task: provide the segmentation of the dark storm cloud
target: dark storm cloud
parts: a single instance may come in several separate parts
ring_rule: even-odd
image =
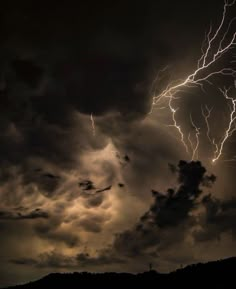
[[[19,220],[34,219],[38,219],[42,218],[43,219],[47,219],[49,218],[49,214],[46,212],[38,208],[28,213],[23,213],[19,211],[0,211],[0,220]]]
[[[141,217],[141,223],[152,223],[156,224],[159,228],[163,228],[171,226],[176,226],[185,220],[189,216],[189,212],[194,208],[196,200],[202,192],[199,185],[205,185],[206,181],[208,185],[212,185],[215,179],[214,177],[205,176],[206,169],[202,166],[200,162],[192,162],[188,163],[184,161],[180,161],[178,165],[178,180],[180,185],[176,192],[174,189],[168,189],[166,195],[156,192],[153,193],[154,197],[154,203],[151,207],[149,211]]]
[[[1,103],[1,131],[0,138],[1,144],[0,155],[4,166],[2,167],[3,173],[2,180],[8,167],[15,166],[19,166],[23,167],[22,172],[24,176],[25,183],[36,183],[42,192],[50,196],[56,189],[60,181],[59,179],[40,176],[37,174],[33,175],[27,163],[28,159],[38,158],[61,167],[64,169],[73,167],[81,154],[90,146],[94,148],[102,148],[106,143],[102,136],[98,141],[91,140],[90,131],[90,125],[89,116],[86,122],[76,117],[76,111],[81,111],[87,113],[99,114],[114,110],[121,112],[123,108],[131,113],[135,113],[141,110],[134,106],[131,112],[130,105],[124,100],[131,98],[127,94],[131,84],[129,79],[125,80],[117,80],[123,83],[127,83],[127,87],[120,94],[117,90],[120,84],[111,83],[111,88],[116,87],[116,91],[117,95],[113,95],[109,86],[109,80],[102,81],[98,80],[98,85],[94,84],[95,80],[88,77],[84,80],[87,86],[95,91],[86,91],[90,89],[74,87],[80,85],[76,75],[77,67],[65,73],[69,80],[74,79],[74,83],[65,83],[67,79],[64,74],[60,76],[56,75],[47,67],[43,73],[45,80],[38,79],[42,82],[38,87],[30,85],[29,88],[26,82],[29,71],[26,73],[24,69],[34,69],[28,67],[29,63],[35,61],[27,59],[17,61],[17,68],[23,76],[19,77],[19,72],[15,72],[15,66],[10,61],[7,65],[8,69],[4,70],[5,88],[2,92]],[[120,96],[125,98],[121,101],[123,106],[114,104],[104,104],[100,98],[105,94],[108,98],[108,102],[119,99]],[[98,109],[88,100],[91,95],[98,106],[102,106]],[[86,69],[78,63],[78,69],[82,69],[81,74],[86,74],[87,64],[85,64]],[[110,69],[116,71],[116,67],[111,66],[108,70],[107,75],[110,75]],[[146,102],[146,91],[142,96],[143,101]],[[98,71],[92,66],[91,71]],[[85,100],[89,102],[88,104],[82,104]],[[105,67],[101,63],[95,65]],[[127,70],[126,64],[122,69]],[[95,96],[99,92],[102,96]],[[119,74],[124,75],[123,70]],[[87,106],[86,110],[82,106]],[[48,65],[54,65],[54,63]]]
[[[41,158],[64,168],[73,167],[77,156],[83,153],[87,143],[94,148],[103,147],[106,142],[101,139],[96,143],[90,144],[87,128],[80,119],[79,127],[75,125],[75,112],[79,111],[88,115],[103,115],[109,112],[116,112],[120,114],[120,118],[115,119],[119,127],[122,118],[124,122],[139,119],[145,115],[150,109],[149,83],[153,75],[148,72],[150,67],[157,63],[158,68],[173,58],[169,50],[169,37],[163,37],[157,36],[157,32],[166,22],[163,12],[168,10],[169,20],[175,24],[170,15],[169,6],[164,3],[157,4],[154,0],[144,5],[140,4],[116,3],[112,5],[105,3],[96,4],[96,8],[91,9],[89,4],[66,5],[38,4],[37,9],[27,0],[13,5],[4,4],[1,10],[2,28],[2,48],[0,52],[0,57],[2,64],[0,72],[1,76],[0,121],[1,130],[0,139],[1,144],[0,157],[5,166],[14,164],[21,166],[30,158]],[[42,190],[47,190],[51,193],[56,187],[56,181],[47,183],[41,180],[31,180],[38,183]],[[190,20],[182,10],[182,6],[173,4],[179,13]],[[113,137],[116,132],[112,126],[105,134]],[[125,154],[124,161],[129,163],[130,157]],[[174,41],[176,45],[180,45],[182,41]],[[163,11],[159,9],[160,4]]]
[[[202,192],[199,186],[207,186],[205,185],[211,186],[215,180],[214,176],[209,176],[205,175],[206,169],[202,166],[201,162],[192,162],[188,163],[184,161],[180,161],[176,170],[178,174],[178,178],[179,186],[177,190],[172,188],[168,189],[166,194],[158,193],[160,192],[153,191],[154,203],[151,207],[149,211],[142,216],[140,220],[141,221],[139,229],[143,230],[142,229],[142,225],[153,223],[160,228],[165,228],[173,226],[177,226],[183,222],[189,217],[189,213],[196,205],[196,201]]]
[[[185,236],[198,224],[202,229],[192,234],[195,241],[215,239],[223,231],[228,233],[235,224],[231,219],[235,216],[233,201],[223,204],[221,200],[210,199],[200,202],[203,195],[201,185],[207,190],[215,180],[213,176],[207,176],[200,163],[180,163],[178,167],[172,166],[172,172],[180,175],[178,186],[162,194],[153,189],[153,201],[151,207],[146,192],[160,184],[166,186],[169,176],[164,170],[167,162],[174,162],[183,157],[181,143],[177,143],[175,132],[170,128],[163,127],[154,115],[143,121],[150,109],[150,85],[159,70],[169,64],[173,76],[177,79],[189,71],[198,58],[204,34],[208,25],[222,7],[222,1],[178,1],[170,3],[164,0],[132,3],[128,1],[96,1],[79,1],[75,4],[33,2],[32,1],[2,1],[0,12],[1,25],[0,54],[0,186],[0,199],[4,206],[0,213],[2,237],[1,244],[6,242],[5,250],[12,260],[12,264],[40,268],[75,268],[95,266],[97,271],[103,265],[121,264],[123,269],[123,255],[132,257],[129,269],[133,270],[140,260],[141,265],[145,263],[143,255],[159,257],[159,251],[172,248],[172,244],[182,244]],[[121,169],[117,169],[111,160],[99,163],[99,153],[111,141]],[[112,236],[117,231],[122,232],[116,235],[112,247],[94,256],[78,249],[86,242],[92,243],[93,251],[112,242]],[[191,214],[200,207],[205,208],[206,215],[198,220]],[[180,120],[189,117],[189,108],[185,105],[183,114],[178,112],[177,116]],[[26,211],[4,209],[12,205],[31,207]],[[20,258],[24,245],[26,253],[31,246],[34,254]],[[96,135],[92,133],[90,118],[91,112],[95,120]],[[160,92],[168,77],[154,89]],[[41,217],[33,210],[42,206]],[[176,253],[170,251],[169,259],[175,260]],[[65,247],[72,257],[60,253]],[[94,163],[90,157],[91,151],[96,154]],[[18,246],[18,235],[22,235],[22,244]],[[97,181],[99,172],[103,178],[102,182]],[[131,225],[142,215],[135,227]],[[43,249],[50,252],[37,255]],[[134,257],[140,257],[139,261],[133,263]],[[6,278],[13,279],[6,270]],[[79,180],[88,181],[80,186]],[[209,95],[215,102],[215,94]],[[19,234],[24,229],[26,234]],[[112,158],[110,150],[107,155]],[[177,256],[176,260],[184,260]],[[50,251],[54,247],[57,251]]]
[[[135,54],[133,49],[134,45],[133,40],[129,39],[129,32],[120,25],[114,22],[113,33],[105,22],[111,20],[109,15],[113,10],[105,12],[104,19],[99,15],[89,20],[83,14],[92,10],[81,4],[81,9],[68,8],[59,5],[55,8],[48,5],[47,9],[40,4],[37,10],[32,7],[17,4],[13,9],[7,5],[1,11],[5,32],[9,36],[3,44],[8,52],[5,56],[2,51],[4,58],[4,68],[2,72],[5,85],[4,95],[5,101],[11,111],[15,111],[15,104],[11,105],[8,100],[15,99],[17,93],[18,113],[24,112],[34,122],[40,119],[45,120],[45,124],[52,123],[60,126],[68,124],[73,109],[85,113],[102,114],[108,111],[118,111],[124,114],[142,114],[146,112],[147,94],[147,88],[144,83],[146,79],[145,71],[147,64],[146,55],[142,53],[147,48],[135,46]],[[124,46],[125,52],[120,51],[113,47],[117,37],[120,47]],[[89,29],[91,33],[81,31],[80,25]],[[135,35],[135,39],[141,43],[140,39],[143,33]],[[35,44],[31,43],[36,33],[38,35]],[[128,35],[120,35],[122,30]],[[138,20],[135,25],[141,25]],[[21,42],[23,47],[19,48]],[[49,11],[53,13],[53,18]],[[128,21],[129,14],[126,16]],[[62,20],[64,23],[61,28]]]
[[[192,236],[196,243],[201,242],[208,241],[221,238],[221,233],[230,233],[235,239],[236,233],[235,229],[236,209],[236,199],[224,200],[215,198],[212,194],[205,195],[203,188],[209,189],[217,178],[213,175],[207,175],[206,170],[200,162],[190,162],[180,161],[178,166],[171,165],[170,170],[178,175],[178,189],[169,188],[165,194],[152,190],[154,200],[150,208],[140,219],[134,228],[116,235],[113,246],[115,251],[130,257],[147,254],[146,250],[155,247],[158,253],[172,245],[182,243],[188,234],[191,235],[190,229],[194,227]],[[194,214],[194,212],[204,207],[204,212],[199,215]]]
[[[139,222],[133,230],[128,230],[116,236],[114,244],[115,249],[129,255],[134,256],[140,254],[149,247],[154,246],[168,246],[170,241],[175,242],[184,238],[185,230],[185,223],[191,220],[190,212],[198,206],[197,201],[202,192],[201,186],[211,186],[215,180],[215,177],[206,175],[206,169],[202,166],[201,162],[190,162],[190,163],[181,160],[175,170],[178,174],[178,181],[179,185],[177,189],[169,188],[165,194],[152,190],[154,200],[149,210],[141,217]],[[171,233],[172,229],[175,235],[175,239],[166,240],[165,232]],[[178,233],[175,230],[179,226]]]

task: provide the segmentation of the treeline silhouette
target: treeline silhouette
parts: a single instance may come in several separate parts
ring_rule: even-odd
[[[235,288],[236,262],[236,256],[228,259],[206,263],[204,264],[201,263],[187,266],[187,267],[177,270],[168,274],[162,274],[152,270],[142,273],[137,274],[123,273],[91,273],[85,272],[77,273],[79,272],[69,273],[52,273],[37,281],[31,282],[27,284],[9,287],[7,288],[18,289],[38,289],[57,288],[62,289],[66,288],[70,289],[79,288],[83,289],[84,288],[118,288],[121,286],[125,286],[133,288],[145,288],[145,286],[159,288],[174,288],[165,286],[180,286],[183,288],[189,288],[189,289],[208,284],[217,288],[225,288],[226,284],[230,284],[230,288]]]

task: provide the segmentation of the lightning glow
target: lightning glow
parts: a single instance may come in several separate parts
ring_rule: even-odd
[[[222,18],[214,33],[212,25],[210,28],[203,43],[201,48],[202,54],[197,63],[197,68],[183,80],[181,80],[170,82],[162,92],[156,95],[155,90],[152,101],[152,105],[150,113],[152,113],[155,106],[159,107],[163,107],[163,103],[167,103],[167,107],[172,115],[172,125],[178,132],[180,136],[180,140],[185,148],[187,154],[189,150],[186,140],[188,140],[192,151],[192,159],[194,159],[197,155],[200,139],[199,141],[200,129],[194,123],[190,115],[190,122],[195,131],[196,143],[194,147],[191,138],[191,133],[186,137],[181,125],[177,120],[177,112],[181,107],[174,107],[174,102],[177,98],[177,94],[181,92],[184,88],[192,88],[197,87],[201,88],[204,93],[206,84],[214,85],[213,82],[213,76],[223,76],[236,77],[236,70],[230,65],[236,61],[231,61],[230,64],[220,69],[216,69],[216,64],[218,64],[220,59],[236,45],[236,31],[230,37],[229,33],[236,18],[231,19],[228,23],[226,18],[228,9],[236,3],[236,0],[230,1],[225,0],[224,3]],[[219,88],[226,100],[231,102],[231,110],[229,123],[223,137],[219,144],[217,144],[210,134],[211,134],[210,130],[209,119],[213,108],[209,109],[207,105],[202,110],[202,115],[205,120],[207,128],[206,134],[208,139],[212,144],[214,148],[212,162],[216,161],[221,157],[224,147],[226,141],[233,133],[236,129],[232,127],[236,117],[235,113],[236,99],[232,98],[228,96],[228,90],[223,90]],[[158,75],[154,81],[155,85],[160,76]],[[162,72],[166,70],[165,67]]]

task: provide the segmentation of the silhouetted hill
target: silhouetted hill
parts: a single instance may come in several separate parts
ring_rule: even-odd
[[[201,286],[210,285],[209,289],[213,286],[217,288],[225,288],[226,284],[230,284],[230,288],[235,288],[236,262],[236,257],[227,259],[203,264],[202,263],[191,265],[168,274],[161,274],[154,271],[145,272],[140,274],[118,273],[89,273],[85,272],[79,273],[52,273],[37,281],[23,285],[8,287],[14,289],[38,289],[57,288],[61,289],[66,288],[70,289],[77,288],[116,288],[120,286],[127,286],[131,288],[145,288],[145,286],[159,288],[174,288],[165,286],[180,286],[183,288],[189,288],[189,289]]]

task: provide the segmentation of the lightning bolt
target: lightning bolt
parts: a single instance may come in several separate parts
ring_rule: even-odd
[[[212,144],[213,142],[212,138],[211,140],[210,131],[209,118],[210,118],[212,110],[213,110],[213,106],[210,110],[206,104],[205,107],[205,112],[203,106],[201,106],[202,115],[205,120],[206,125],[207,129],[207,130],[206,134],[208,139]]]
[[[190,138],[190,133],[189,135],[189,139],[192,149],[192,159],[190,160],[194,160],[196,155],[196,158],[198,158],[198,151],[200,140],[199,142],[200,128],[197,127],[194,122],[192,118],[192,116],[190,113],[190,120],[192,125],[195,130],[195,136],[196,142],[195,147],[194,147],[192,142]]]
[[[91,122],[91,126],[93,135],[94,137],[96,135],[95,124],[94,117],[93,119],[93,115],[91,112],[90,118]]]
[[[188,136],[188,140],[190,144],[191,150],[194,151],[194,147],[191,139],[191,133],[189,133]],[[193,157],[192,158],[193,160]]]
[[[177,94],[185,88],[192,88],[199,87],[205,92],[204,87],[205,83],[212,84],[211,78],[217,75],[234,77],[236,74],[236,70],[229,66],[224,67],[221,69],[214,69],[215,66],[226,53],[233,48],[236,43],[236,33],[235,31],[231,37],[228,35],[233,22],[236,18],[235,16],[227,25],[226,16],[228,8],[233,6],[236,2],[236,0],[230,2],[226,0],[224,2],[223,13],[219,24],[214,32],[211,25],[210,28],[201,47],[202,54],[197,63],[197,68],[183,80],[174,81],[168,84],[162,92],[158,94],[154,93],[152,100],[151,110],[150,113],[152,113],[155,106],[163,106],[163,102],[167,101],[168,108],[172,116],[172,125],[177,131],[180,136],[180,140],[185,148],[187,154],[189,151],[184,132],[177,120],[177,112],[179,108],[174,108],[174,101],[178,98]],[[230,100],[233,107],[231,112],[229,125],[222,140],[218,146],[215,141],[215,140],[210,137],[210,132],[209,119],[212,111],[207,106],[205,107],[206,111],[202,110],[202,114],[205,120],[207,127],[207,136],[208,138],[215,148],[213,162],[219,159],[222,153],[226,140],[231,136],[235,129],[232,130],[232,126],[235,119],[235,100],[227,95],[227,91],[224,90],[224,95],[227,100]],[[189,134],[187,139],[189,142],[193,152],[192,159],[197,155],[199,144],[199,138],[200,130],[194,123],[190,115],[190,121],[195,130],[196,144],[194,147],[191,139],[191,135]],[[227,26],[225,31],[222,30],[226,24]],[[156,85],[158,77],[154,81]],[[234,61],[229,62],[233,63]]]
[[[184,139],[184,133],[182,131],[181,126],[177,124],[176,115],[177,110],[178,112],[178,108],[176,109],[173,107],[171,102],[173,98],[170,98],[169,103],[169,107],[171,111],[172,115],[172,119],[173,123],[172,125],[169,125],[169,127],[175,127],[178,131],[181,137],[181,141],[183,144],[185,148],[187,154],[188,152],[189,154],[189,150],[187,145]]]
[[[218,154],[219,149],[218,145],[215,141],[215,139],[211,137],[211,131],[210,127],[209,120],[211,116],[211,113],[213,109],[213,106],[210,110],[206,104],[205,107],[205,111],[202,105],[201,108],[201,110],[203,118],[204,118],[207,129],[206,134],[208,139],[214,148],[214,155]]]
[[[213,163],[219,159],[222,154],[225,143],[229,137],[231,137],[234,132],[235,132],[236,128],[235,126],[233,127],[235,119],[236,119],[236,98],[231,97],[228,95],[230,88],[229,89],[223,88],[225,89],[220,89],[226,100],[229,100],[231,105],[230,119],[228,125],[228,126],[225,132],[222,140],[217,148],[217,149],[215,152],[214,157],[212,160]]]

